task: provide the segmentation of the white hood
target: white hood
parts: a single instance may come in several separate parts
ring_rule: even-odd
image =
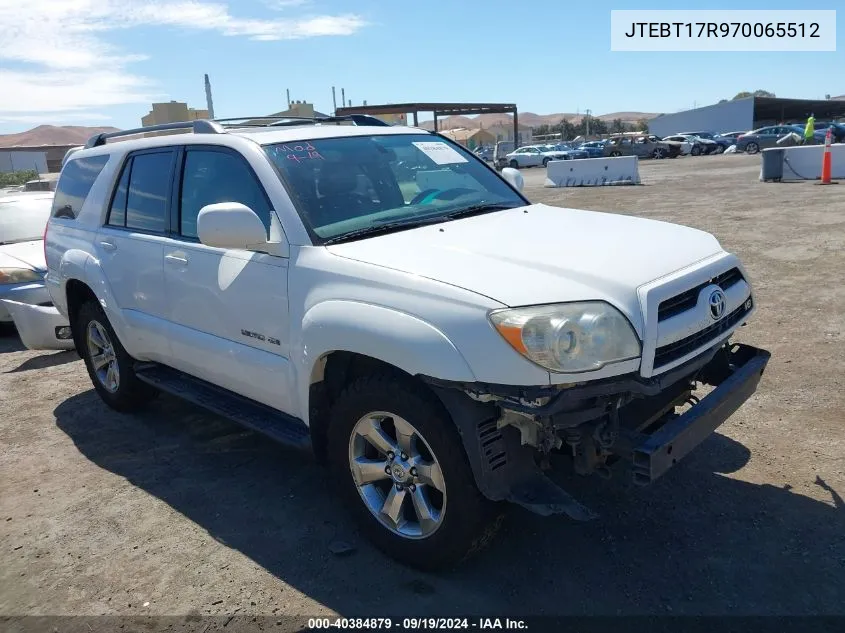
[[[46,265],[43,248],[43,240],[31,241],[0,245],[0,268],[31,268],[41,272],[46,271]]]
[[[335,255],[390,268],[451,284],[486,296],[509,306],[517,306],[592,299],[607,300],[638,321],[639,312],[636,288],[723,251],[716,239],[708,233],[680,225],[615,214],[536,205],[492,213],[327,247]]]

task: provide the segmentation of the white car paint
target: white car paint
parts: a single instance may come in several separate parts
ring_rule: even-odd
[[[22,322],[26,311],[22,308],[14,311],[10,310],[6,300],[23,305],[35,305],[49,303],[51,299],[43,280],[46,267],[43,242],[40,238],[49,215],[49,206],[53,197],[53,193],[29,192],[19,192],[0,196],[0,243],[7,240],[11,243],[0,244],[0,269],[18,269],[32,271],[37,278],[19,283],[4,284],[0,283],[0,322],[10,323],[14,322],[19,332],[25,327],[30,331],[38,324]],[[48,330],[39,339],[54,339],[53,330]],[[22,238],[35,237],[36,233],[40,239],[28,239],[17,241]],[[50,308],[45,307],[45,311],[49,312]]]
[[[74,220],[51,219],[47,239],[47,286],[58,310],[67,315],[67,284],[81,281],[95,293],[123,345],[134,358],[165,363],[302,419],[309,420],[309,386],[320,378],[326,353],[341,350],[372,356],[410,373],[450,380],[518,385],[578,383],[638,371],[645,376],[662,372],[712,347],[712,341],[657,371],[652,366],[655,348],[700,324],[686,320],[657,322],[656,303],[740,264],[711,235],[687,227],[621,215],[533,205],[331,246],[315,246],[289,195],[258,143],[303,141],[320,137],[371,134],[417,134],[421,131],[403,127],[375,128],[325,125],[219,134],[183,134],[114,143],[74,153],[73,159],[105,154],[110,157]],[[271,235],[282,255],[239,249],[225,249],[103,226],[111,191],[127,151],[175,144],[219,145],[235,150],[247,161],[266,190],[274,211]],[[487,314],[496,308],[600,299],[618,308],[631,322],[642,344],[642,358],[607,365],[587,374],[550,373],[515,351],[490,324]],[[728,298],[733,302],[746,300],[752,290],[746,282]],[[261,332],[265,339],[245,339],[243,331]],[[729,336],[739,324],[725,330],[719,341]]]

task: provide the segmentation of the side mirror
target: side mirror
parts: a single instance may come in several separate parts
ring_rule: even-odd
[[[262,246],[267,243],[267,233],[264,225],[256,213],[244,204],[233,202],[223,202],[204,206],[199,212],[197,220],[197,231],[200,242],[208,246],[230,249],[245,249]]]
[[[524,185],[524,179],[519,170],[509,167],[502,169],[501,175],[510,185],[518,191],[522,192]]]

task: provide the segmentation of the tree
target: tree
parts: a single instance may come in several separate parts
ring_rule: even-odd
[[[643,118],[636,122],[636,131],[641,131],[645,133],[649,133],[649,124],[648,120]]]
[[[608,133],[608,126],[606,122],[602,120],[586,114],[581,120],[577,126],[575,126],[575,131],[577,135],[600,135]]]
[[[610,129],[610,133],[622,133],[626,131],[626,127],[624,123],[621,119],[617,118],[611,122]]]
[[[38,179],[39,175],[37,171],[33,170],[23,170],[25,171],[20,171],[4,173],[0,173],[0,187],[6,187],[22,185],[28,181]]]
[[[774,93],[764,90],[755,90],[754,92],[742,91],[736,94],[731,100],[736,100],[751,97],[765,97],[772,98],[776,96]]]

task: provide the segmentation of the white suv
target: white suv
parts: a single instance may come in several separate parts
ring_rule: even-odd
[[[97,136],[66,160],[46,235],[47,285],[58,310],[70,320],[76,345],[100,397],[115,410],[134,411],[164,389],[293,446],[310,447],[327,463],[340,493],[374,544],[401,561],[424,569],[452,565],[487,542],[499,524],[504,500],[543,514],[564,513],[580,521],[595,515],[542,474],[556,452],[578,472],[607,474],[615,461],[629,464],[635,482],[649,484],[700,443],[755,391],[770,354],[727,339],[755,310],[749,278],[741,263],[706,232],[628,216],[534,205],[522,196],[520,173],[506,168],[501,175],[462,147],[424,130],[328,119],[241,124],[201,121],[143,129],[171,134],[119,141],[119,133]],[[703,383],[716,387],[699,401],[693,394]]]

